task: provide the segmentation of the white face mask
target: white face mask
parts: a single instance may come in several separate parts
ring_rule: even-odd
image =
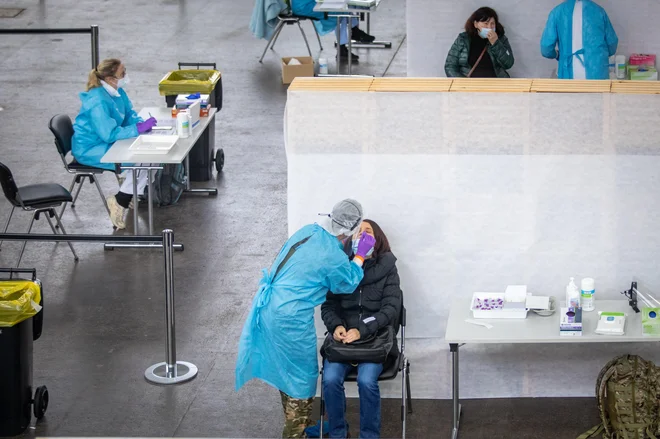
[[[116,97],[120,97],[120,95],[117,89],[116,89],[107,83],[105,81],[101,80],[101,84],[106,91],[110,94],[110,96]]]
[[[126,86],[130,84],[130,78],[129,80],[128,74],[125,74],[123,78],[118,79],[118,88],[126,88]]]

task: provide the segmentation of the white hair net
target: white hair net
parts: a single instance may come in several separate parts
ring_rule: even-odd
[[[331,233],[336,236],[344,235],[345,236],[349,236],[355,233],[358,229],[363,219],[363,209],[361,205],[358,201],[351,199],[345,199],[335,205],[330,216],[331,220]]]

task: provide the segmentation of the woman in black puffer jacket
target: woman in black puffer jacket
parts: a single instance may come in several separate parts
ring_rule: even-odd
[[[364,219],[358,234],[354,236],[353,242],[347,242],[346,252],[352,255],[362,232],[375,236],[376,242],[372,255],[368,254],[364,264],[364,277],[357,290],[350,295],[335,295],[330,292],[322,306],[322,318],[329,332],[333,334],[335,340],[345,343],[350,343],[377,333],[380,328],[397,325],[402,303],[402,295],[396,264],[396,258],[392,253],[387,239],[381,228],[374,221]],[[329,438],[346,438],[348,433],[344,415],[345,409],[344,379],[351,370],[357,367],[358,373],[357,379],[360,399],[360,438],[380,438],[381,406],[378,378],[383,369],[383,364],[361,363],[354,365],[342,363],[334,363],[324,360],[323,389],[329,421]],[[390,355],[398,355],[398,349],[395,341]]]

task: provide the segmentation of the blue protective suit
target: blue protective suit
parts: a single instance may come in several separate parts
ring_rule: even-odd
[[[249,27],[254,36],[258,38],[270,39],[278,23],[278,15],[288,7],[284,0],[256,0],[255,5],[253,10]]]
[[[292,4],[291,6],[293,14],[316,18],[319,19],[314,21],[314,24],[319,34],[322,35],[328,34],[336,29],[337,22],[337,18],[330,16],[326,18],[324,12],[314,12],[313,10],[316,5],[316,0],[291,0]]]
[[[557,55],[555,48],[558,43],[559,56],[558,79],[573,79],[573,62],[580,62],[584,64],[587,79],[609,79],[609,57],[615,54],[618,46],[618,38],[606,12],[602,7],[590,0],[583,0],[582,23],[583,46],[581,50],[574,51],[572,47],[573,35],[573,16],[576,0],[566,0],[551,11],[540,43],[542,55],[547,58],[556,59]]]
[[[362,268],[349,260],[340,241],[318,225],[307,225],[297,232],[286,242],[269,271],[264,270],[259,289],[253,301],[252,308],[245,323],[239,344],[239,350],[236,368],[236,391],[252,378],[258,378],[294,398],[305,399],[315,397],[318,374],[317,340],[314,322],[314,308],[323,303],[328,291],[338,294],[350,294],[357,288],[363,277]],[[293,245],[308,237],[310,238],[297,249],[276,275],[278,267]]]
[[[119,88],[120,97],[113,97],[102,87],[96,87],[79,95],[83,104],[74,124],[74,134],[72,142],[72,154],[79,163],[90,166],[111,170],[115,170],[115,164],[101,163],[101,159],[110,148],[115,141],[138,136],[137,123],[143,121],[134,110],[130,101],[123,89]]]

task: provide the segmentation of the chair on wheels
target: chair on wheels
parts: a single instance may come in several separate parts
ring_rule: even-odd
[[[24,186],[19,188],[16,184],[11,172],[4,164],[0,163],[0,181],[4,194],[8,201],[13,205],[4,228],[3,233],[7,232],[14,211],[17,207],[25,211],[33,213],[32,218],[27,233],[31,232],[35,220],[39,220],[43,213],[55,235],[58,233],[51,219],[55,217],[56,223],[60,229],[62,234],[67,234],[55,209],[64,203],[72,201],[71,193],[59,184],[49,183]],[[24,252],[28,241],[24,241],[16,266],[19,267]],[[79,259],[71,242],[67,242],[77,263]]]
[[[293,14],[291,11],[290,0],[285,0],[288,6],[286,10],[279,14],[278,19],[279,21],[272,36],[268,42],[260,59],[259,62],[262,63],[266,53],[269,48],[274,49],[275,44],[284,26],[297,24],[305,42],[310,57],[312,57],[312,53],[305,33],[301,25],[301,21],[311,21],[321,50],[323,50],[323,48],[320,37],[316,28],[313,23],[318,20],[318,18]]]
[[[68,191],[72,193],[76,185],[78,185],[75,195],[71,203],[73,209],[83,184],[87,178],[90,183],[94,183],[98,191],[104,206],[110,216],[106,200],[98,180],[98,176],[108,170],[105,169],[87,166],[79,163],[74,159],[70,162],[67,162],[67,155],[71,152],[72,146],[72,138],[74,134],[74,130],[71,120],[67,115],[60,114],[53,117],[49,123],[49,128],[55,137],[55,144],[62,161],[67,172],[74,176]],[[65,202],[59,214],[60,218],[62,217],[66,208]]]
[[[412,413],[412,400],[410,386],[410,363],[405,354],[405,339],[406,311],[402,300],[401,313],[399,317],[399,324],[401,337],[400,350],[398,357],[389,357],[384,365],[378,381],[385,381],[394,380],[401,371],[402,391],[401,410],[402,432],[402,438],[405,439],[406,433],[406,415]],[[321,385],[320,400],[320,433],[319,437],[323,438],[323,422],[325,411],[325,404],[323,390],[323,385]],[[345,378],[345,382],[357,382],[357,370],[353,369]],[[320,371],[321,377],[321,383],[323,380],[323,366]]]

